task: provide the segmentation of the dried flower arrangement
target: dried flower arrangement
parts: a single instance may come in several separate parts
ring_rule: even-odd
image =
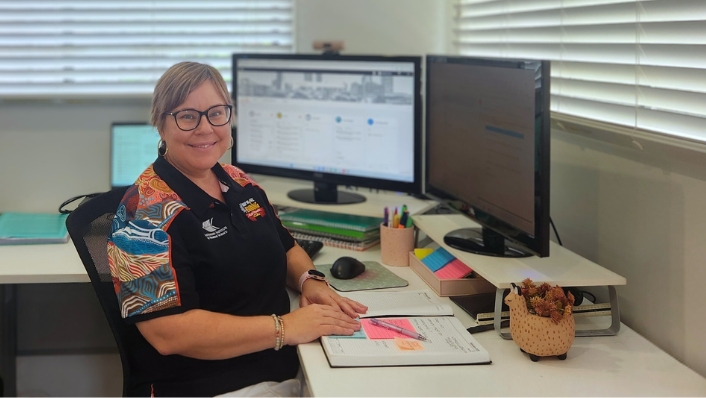
[[[559,323],[565,314],[571,315],[574,302],[574,296],[569,292],[567,297],[562,288],[558,286],[552,287],[547,283],[543,283],[539,286],[535,285],[530,278],[523,280],[520,289],[520,294],[524,297],[529,313],[545,317],[550,317],[555,323]]]

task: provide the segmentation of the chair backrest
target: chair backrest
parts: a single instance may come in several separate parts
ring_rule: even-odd
[[[130,357],[125,345],[126,336],[131,333],[139,333],[134,326],[128,326],[122,319],[109,268],[107,254],[107,240],[111,231],[112,221],[116,210],[128,187],[120,187],[99,195],[81,204],[68,216],[66,223],[69,234],[89,277],[116,341],[122,363],[123,375],[123,396],[131,395],[130,391],[132,375],[130,369]]]

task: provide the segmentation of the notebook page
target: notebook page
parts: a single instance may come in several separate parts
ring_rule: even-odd
[[[419,291],[389,291],[385,292],[381,291],[370,292],[366,291],[358,292],[343,292],[341,295],[364,304],[368,307],[367,313],[361,315],[362,318],[368,317],[389,316],[436,316],[453,315],[453,311],[450,305],[439,300],[436,295],[427,290],[421,290]]]
[[[333,366],[376,366],[426,364],[481,363],[490,362],[488,352],[470,335],[456,318],[450,317],[421,317],[419,318],[408,318],[418,332],[424,335],[429,341],[417,342],[421,349],[407,350],[398,344],[404,339],[386,339],[382,340],[360,339],[339,339],[323,337],[322,342],[326,353]]]

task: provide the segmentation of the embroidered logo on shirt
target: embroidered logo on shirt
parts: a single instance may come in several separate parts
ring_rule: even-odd
[[[203,229],[208,232],[204,236],[209,240],[217,238],[227,234],[227,227],[217,227],[213,225],[213,218],[205,221],[202,224]]]
[[[265,209],[260,206],[253,198],[251,198],[239,204],[241,210],[245,213],[246,217],[252,221],[256,221],[257,217],[264,217],[266,213],[265,214]]]

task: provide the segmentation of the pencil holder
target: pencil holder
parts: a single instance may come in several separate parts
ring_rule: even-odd
[[[414,251],[414,227],[404,228],[392,228],[381,224],[380,229],[381,260],[383,264],[391,266],[409,266],[409,252]]]

